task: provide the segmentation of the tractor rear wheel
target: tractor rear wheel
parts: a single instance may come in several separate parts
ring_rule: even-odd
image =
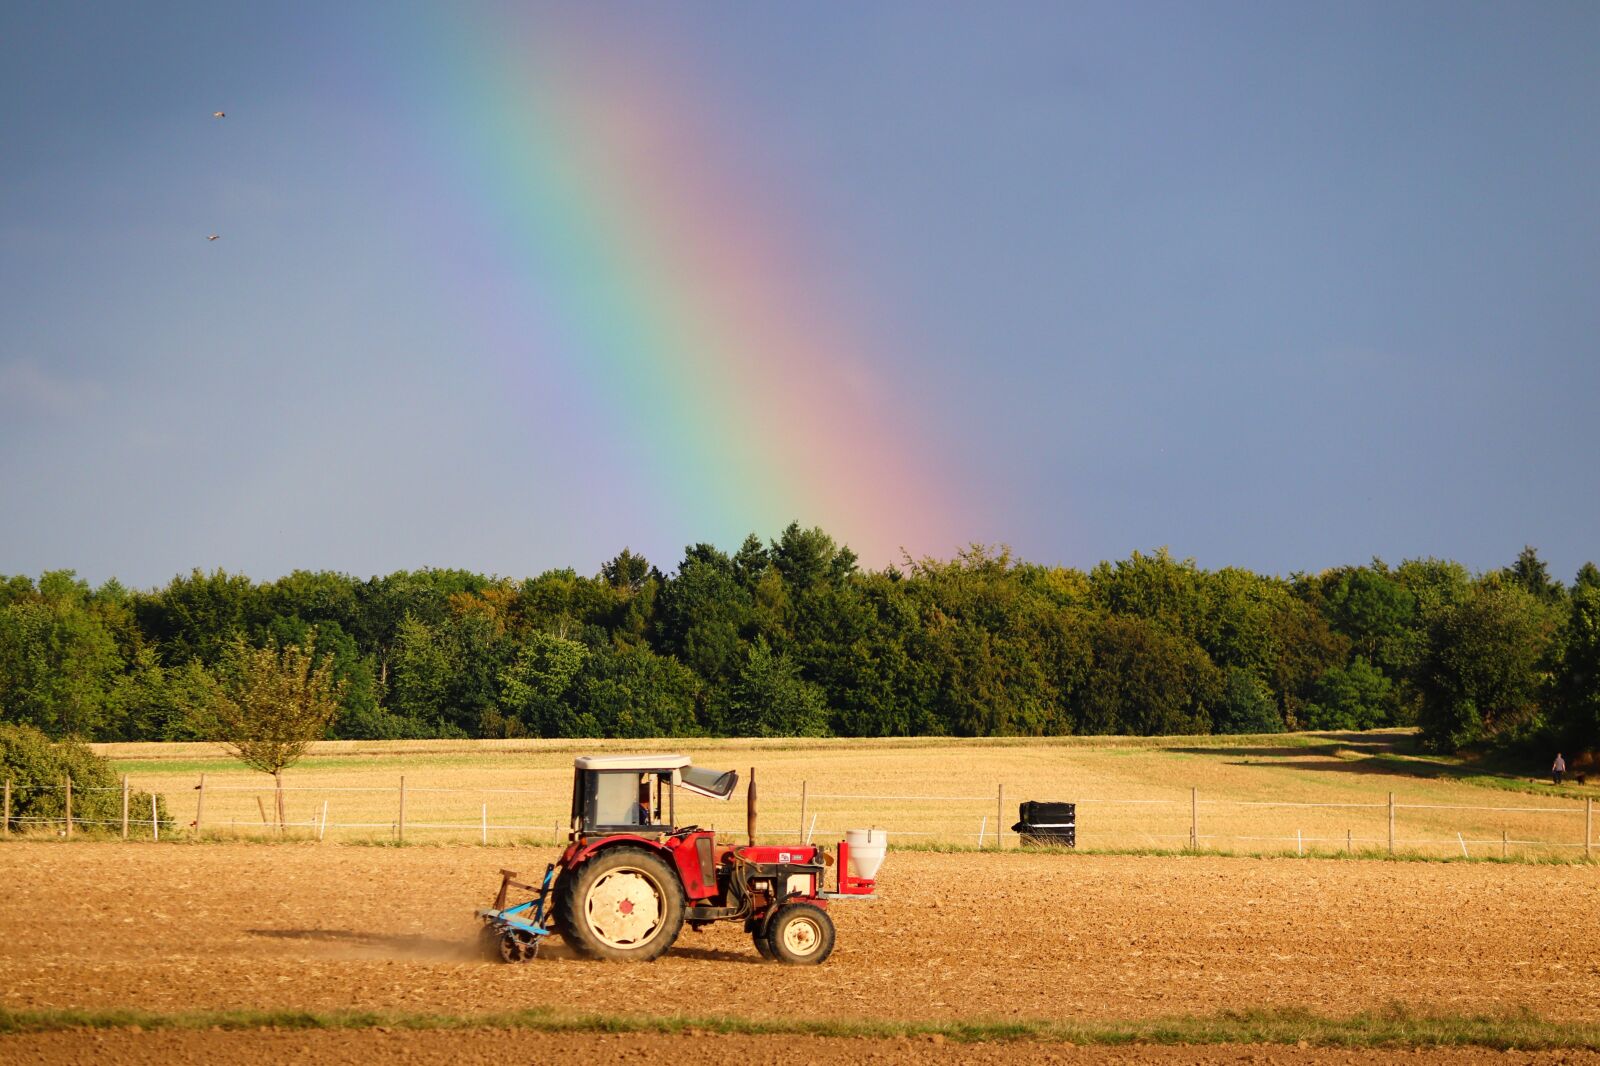
[[[782,905],[772,916],[766,926],[767,947],[771,957],[782,963],[792,965],[817,965],[827,960],[835,944],[835,927],[826,911],[808,902]]]
[[[568,890],[558,910],[561,935],[576,952],[587,957],[622,961],[650,961],[660,956],[673,945],[683,925],[684,895],[677,873],[662,857],[638,847],[614,847],[601,852],[567,875]]]

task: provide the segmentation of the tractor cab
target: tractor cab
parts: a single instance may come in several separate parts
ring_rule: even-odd
[[[677,831],[675,804],[677,788],[714,799],[727,800],[737,786],[738,776],[734,771],[723,772],[692,766],[687,755],[617,755],[613,756],[587,756],[576,758],[572,802],[572,831],[581,836],[628,834],[647,836],[669,835]]]

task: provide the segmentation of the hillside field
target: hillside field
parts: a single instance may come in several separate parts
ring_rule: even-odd
[[[688,753],[703,765],[757,772],[762,835],[781,841],[808,831],[824,842],[848,827],[873,825],[888,829],[892,844],[977,845],[993,846],[997,819],[1009,828],[1025,798],[1078,801],[1079,845],[1083,851],[1187,848],[1192,823],[1198,825],[1201,849],[1244,853],[1386,851],[1389,843],[1388,796],[1394,793],[1396,851],[1439,856],[1510,857],[1577,858],[1584,855],[1586,801],[1600,793],[1600,785],[1553,787],[1536,766],[1495,773],[1455,759],[1421,756],[1407,731],[1239,737],[797,740],[323,742],[285,776],[290,836],[386,842],[398,836],[400,780],[406,780],[406,842],[549,842],[566,830],[573,756],[587,752],[668,751]],[[141,793],[164,794],[181,835],[192,831],[201,773],[207,781],[203,829],[221,837],[264,834],[263,813],[272,811],[271,779],[245,770],[214,744],[120,744],[96,746],[130,779],[135,834],[150,832],[138,822]],[[681,795],[678,819],[743,833],[744,808],[742,792],[729,805]]]

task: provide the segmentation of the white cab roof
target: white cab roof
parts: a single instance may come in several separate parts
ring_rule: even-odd
[[[639,754],[633,755],[582,756],[575,759],[575,767],[580,770],[635,770],[639,771],[676,770],[689,766],[691,761],[688,756],[669,754]]]

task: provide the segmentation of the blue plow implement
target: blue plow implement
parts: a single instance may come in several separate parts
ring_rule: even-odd
[[[552,863],[546,867],[541,883],[537,886],[518,881],[517,872],[501,869],[502,883],[492,908],[476,910],[476,916],[484,922],[482,937],[485,949],[492,956],[508,962],[529,961],[537,956],[540,944],[553,931],[546,927],[548,912],[547,906],[556,866]],[[535,898],[508,907],[508,893],[513,888],[535,893]]]

